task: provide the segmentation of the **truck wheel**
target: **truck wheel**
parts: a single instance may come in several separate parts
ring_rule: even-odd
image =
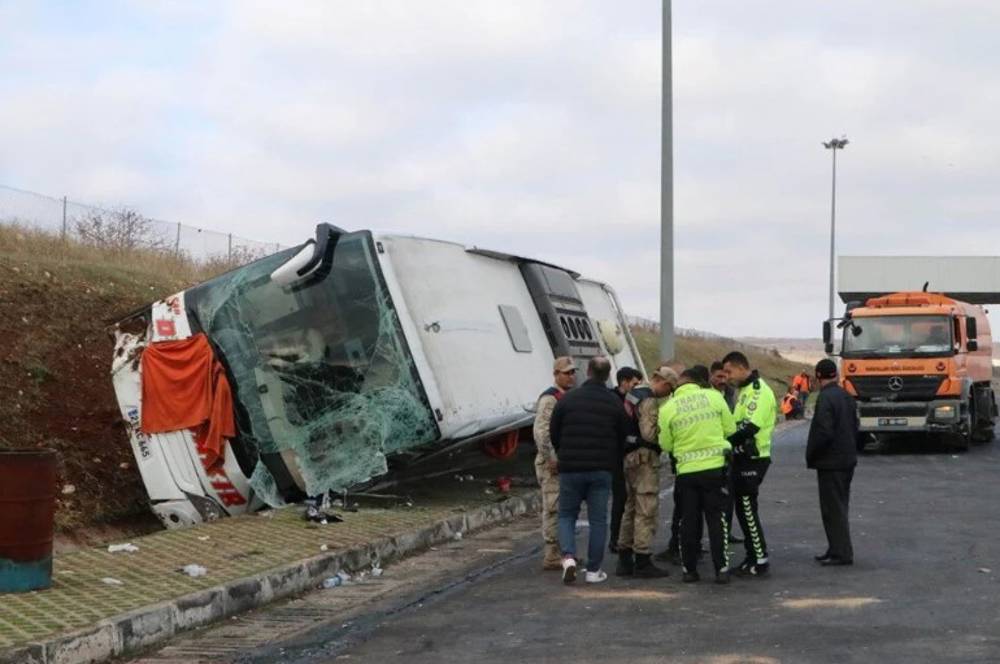
[[[990,427],[983,427],[976,430],[973,435],[973,440],[978,443],[984,444],[993,442],[994,436],[994,429],[991,425]]]
[[[980,416],[978,405],[980,404],[974,396],[970,401],[970,423],[971,429],[970,440],[976,443],[984,443],[991,442],[994,436],[992,416],[984,418]],[[990,396],[992,401],[992,392]]]

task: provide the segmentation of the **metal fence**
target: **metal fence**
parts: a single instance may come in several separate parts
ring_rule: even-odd
[[[16,224],[84,242],[93,241],[93,228],[99,228],[101,223],[117,220],[120,224],[124,208],[112,209],[74,202],[65,197],[57,198],[0,184],[0,224]],[[200,262],[214,260],[238,263],[273,253],[283,248],[280,244],[259,241],[179,223],[146,218],[137,210],[140,227],[131,226],[134,236],[129,240],[137,242],[138,248],[162,250]]]

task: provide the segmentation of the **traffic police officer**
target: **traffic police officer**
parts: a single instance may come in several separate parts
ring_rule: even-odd
[[[550,436],[550,423],[553,411],[558,401],[576,383],[576,368],[572,357],[564,356],[556,359],[554,363],[554,385],[545,390],[538,399],[533,430],[533,435],[537,451],[535,462],[535,468],[542,495],[542,531],[544,543],[543,570],[562,570],[562,558],[558,538],[558,500],[560,488],[557,457]]]
[[[668,367],[660,367],[651,376],[649,387],[636,387],[626,397],[625,406],[630,422],[630,430],[626,441],[624,467],[628,494],[618,542],[619,556],[616,574],[620,576],[635,576],[645,578],[658,578],[668,576],[669,572],[654,565],[651,558],[653,540],[655,536],[659,502],[659,481],[660,455],[658,423],[658,413],[661,402],[670,395],[678,381],[678,374]]]
[[[735,571],[738,576],[766,577],[770,569],[766,540],[759,515],[758,498],[759,487],[770,465],[771,438],[777,419],[777,404],[773,392],[756,370],[751,370],[746,355],[734,350],[722,360],[731,385],[739,389],[734,416],[738,429],[729,439],[733,449],[733,487],[735,495],[735,511],[745,537],[746,558]]]
[[[679,386],[669,401],[661,408],[659,416],[659,443],[662,449],[673,456],[677,465],[675,484],[680,493],[682,509],[680,544],[685,583],[700,581],[697,565],[700,548],[702,518],[707,523],[712,557],[715,569],[717,583],[729,583],[728,525],[725,513],[730,499],[726,466],[731,447],[727,440],[736,430],[735,421],[724,398],[717,390],[700,386],[696,372],[690,369],[681,374]]]

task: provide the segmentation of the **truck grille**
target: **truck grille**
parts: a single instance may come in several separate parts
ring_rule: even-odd
[[[917,401],[928,401],[934,398],[945,377],[940,375],[922,376],[904,375],[906,376],[872,376],[852,377],[848,379],[854,385],[860,400]],[[889,384],[894,382],[900,389],[892,389]]]

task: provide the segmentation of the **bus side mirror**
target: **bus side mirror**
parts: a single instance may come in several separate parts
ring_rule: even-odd
[[[332,267],[334,251],[341,236],[345,234],[344,230],[332,225],[323,223],[317,226],[315,240],[309,240],[300,251],[269,275],[272,281],[283,287],[292,285],[307,280],[311,281],[321,279],[329,273]]]
[[[968,317],[966,320],[966,335],[968,340],[966,346],[967,350],[973,352],[978,350],[978,335],[977,322],[974,317]]]

